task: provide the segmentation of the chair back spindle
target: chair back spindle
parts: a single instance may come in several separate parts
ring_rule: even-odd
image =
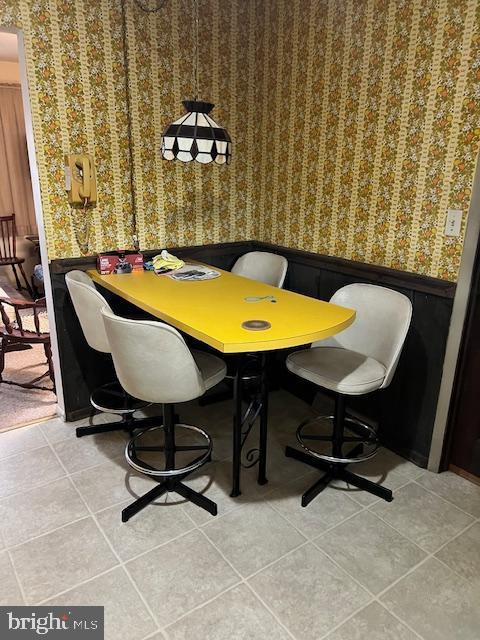
[[[16,259],[16,234],[15,213],[8,216],[0,216],[0,260]]]

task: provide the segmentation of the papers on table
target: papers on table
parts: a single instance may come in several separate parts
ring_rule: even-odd
[[[193,281],[208,280],[216,278],[220,276],[219,272],[203,265],[187,264],[182,267],[166,275],[174,280],[189,281]]]

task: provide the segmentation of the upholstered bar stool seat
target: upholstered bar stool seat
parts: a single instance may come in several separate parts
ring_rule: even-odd
[[[379,446],[378,434],[372,426],[346,414],[346,397],[363,395],[387,387],[392,380],[411,321],[412,307],[410,300],[402,294],[386,288],[367,284],[353,284],[342,288],[334,294],[330,302],[356,310],[356,320],[350,327],[333,338],[313,344],[311,348],[290,354],[286,361],[287,368],[296,375],[335,394],[335,411],[333,416],[322,416],[302,422],[297,429],[297,440],[304,451],[286,447],[287,455],[325,472],[302,496],[302,506],[306,506],[334,479],[340,479],[352,485],[370,492],[388,501],[393,500],[391,491],[349,471],[347,465],[364,461],[374,456]],[[326,433],[317,427],[324,427],[326,423],[331,425],[331,431]]]
[[[220,359],[212,354],[197,350],[192,350],[192,354],[196,364],[202,376],[206,390],[212,388],[224,379],[226,371],[226,364]]]
[[[287,361],[287,367],[293,373],[315,384],[339,393],[354,395],[366,394],[379,388],[385,378],[386,371],[384,366],[375,359],[356,352],[345,349],[333,347],[324,347],[315,349],[311,349],[291,354]]]
[[[102,313],[117,376],[126,393],[145,401],[163,405],[163,423],[135,435],[127,444],[125,452],[127,461],[132,468],[157,480],[160,484],[122,510],[122,521],[125,522],[165,492],[174,492],[193,502],[213,515],[217,513],[216,503],[181,482],[187,475],[210,460],[212,448],[211,438],[205,430],[198,426],[175,423],[174,404],[189,401],[200,397],[210,388],[222,381],[226,373],[226,366],[222,360],[212,354],[198,351],[191,353],[180,333],[169,325],[156,321],[139,321],[118,317],[106,306]]]

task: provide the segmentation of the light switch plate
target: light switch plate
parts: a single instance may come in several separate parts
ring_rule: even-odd
[[[446,218],[445,233],[446,236],[453,236],[458,237],[461,231],[462,215],[463,214],[462,210],[448,209]]]

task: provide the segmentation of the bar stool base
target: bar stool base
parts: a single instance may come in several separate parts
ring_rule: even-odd
[[[143,445],[140,441],[147,435],[145,431],[134,436],[127,444],[125,451],[126,460],[131,467],[137,471],[155,479],[159,484],[122,510],[122,522],[126,522],[133,516],[156,499],[167,492],[174,492],[204,509],[213,516],[217,516],[217,504],[202,494],[193,490],[182,482],[187,476],[211,460],[212,448],[212,441],[208,433],[199,427],[183,424],[175,424],[174,404],[163,404],[163,425],[151,428],[149,432],[164,432],[164,444]],[[177,430],[195,433],[202,438],[204,444],[180,445],[176,443]],[[158,469],[149,462],[138,457],[137,452],[160,452],[166,464],[164,469]],[[189,452],[201,451],[200,455],[188,464],[177,468],[175,459],[177,452]]]
[[[393,496],[392,491],[360,476],[349,471],[344,463],[331,463],[295,449],[287,445],[285,452],[285,456],[293,458],[310,466],[325,472],[323,476],[317,481],[303,494],[301,502],[302,507],[305,507],[327,487],[332,480],[339,479],[349,484],[373,494],[389,502],[393,501]]]
[[[169,479],[162,482],[128,506],[122,510],[121,518],[124,523],[156,499],[168,492],[175,492],[185,499],[204,509],[213,516],[217,516],[217,504],[202,494],[195,491],[177,479]]]

